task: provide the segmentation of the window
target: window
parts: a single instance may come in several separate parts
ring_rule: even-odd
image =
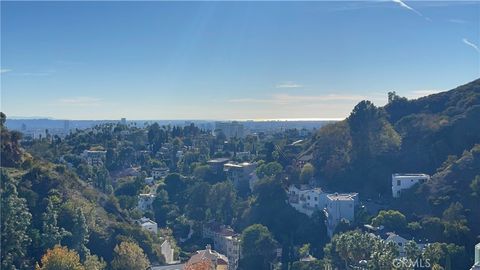
[[[316,197],[314,197],[314,199],[316,202],[318,198]]]

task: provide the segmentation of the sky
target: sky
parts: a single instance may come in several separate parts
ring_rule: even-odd
[[[38,116],[62,119],[138,119],[304,119],[345,118],[359,101],[367,98],[380,106],[386,104],[387,92],[394,91],[403,96],[414,98],[451,89],[480,77],[480,2],[461,2],[405,1],[396,0],[359,2],[336,1],[330,2],[227,2],[1,2],[1,110],[9,116],[25,117]]]

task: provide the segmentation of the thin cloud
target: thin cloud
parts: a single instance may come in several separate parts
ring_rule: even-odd
[[[466,20],[460,19],[450,19],[447,21],[452,23],[459,24],[466,24],[467,22]]]
[[[59,105],[68,106],[87,107],[91,107],[100,106],[102,101],[101,99],[93,97],[73,97],[69,98],[62,98],[58,100]]]
[[[1,68],[0,70],[0,74],[6,73],[12,71],[11,69],[7,69]]]
[[[292,81],[286,81],[288,82],[283,82],[276,85],[276,88],[302,88],[303,86],[303,85],[296,83]]]
[[[263,99],[249,98],[231,99],[227,102],[236,103],[257,103],[270,104],[283,105],[297,103],[325,102],[336,101],[359,101],[367,98],[365,96],[357,95],[341,95],[333,94],[313,96],[305,95],[276,94],[268,98]]]
[[[469,41],[468,39],[464,38],[463,37],[462,42],[468,46],[472,47],[475,50],[479,53],[480,53],[480,51],[479,47],[475,44]]]

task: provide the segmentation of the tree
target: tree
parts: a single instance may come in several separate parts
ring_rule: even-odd
[[[259,178],[270,177],[276,176],[276,175],[281,173],[283,170],[283,168],[281,164],[277,162],[268,162],[270,163],[265,163],[261,165],[257,168],[256,172]]]
[[[42,246],[45,250],[51,248],[56,245],[61,243],[62,238],[68,234],[64,229],[59,227],[57,224],[58,210],[56,206],[52,202],[53,198],[49,197],[47,200],[47,205],[45,213],[42,216],[43,221],[42,228],[42,236],[41,240],[42,242]]]
[[[80,207],[76,209],[76,214],[74,220],[72,232],[72,246],[79,254],[81,259],[84,261],[89,253],[89,250],[86,246],[89,240],[89,233],[88,228],[85,217],[83,211]]]
[[[368,260],[369,269],[390,269],[392,261],[398,254],[398,251],[395,243],[391,242],[384,242],[379,238],[368,233],[363,233],[359,231],[349,231],[345,233],[334,235],[330,244],[325,249],[326,254],[325,258],[335,267],[342,269],[351,269],[351,266],[356,265],[362,260]]]
[[[374,226],[378,226],[382,225],[391,230],[394,230],[401,231],[405,229],[407,224],[405,214],[404,216],[401,212],[394,210],[381,210],[378,215],[374,218],[372,219],[372,223]]]
[[[243,257],[240,263],[242,265],[242,269],[265,269],[269,269],[269,263],[272,262],[275,257],[275,250],[278,244],[277,243],[270,232],[269,232],[268,228],[260,224],[253,224],[245,229],[242,233],[241,239],[242,253]],[[256,266],[253,268],[251,266]]]
[[[230,181],[226,181],[215,184],[211,188],[207,201],[208,207],[211,213],[215,220],[223,224],[227,224],[228,225],[232,224],[232,221],[235,216],[235,210],[237,206],[237,197],[235,189],[233,185]]]
[[[184,204],[182,193],[186,190],[187,186],[185,179],[180,174],[174,173],[173,174],[169,174],[165,179],[165,189],[167,192],[169,197],[172,202]]]
[[[101,258],[95,255],[87,255],[86,259],[84,263],[86,270],[101,270],[105,269],[107,265],[105,261]]]
[[[314,173],[314,168],[312,164],[310,163],[308,163],[303,166],[301,171],[300,176],[301,183],[306,184],[308,184],[313,177]]]
[[[67,247],[63,247],[58,245],[51,249],[47,250],[46,254],[42,256],[41,261],[41,266],[37,263],[35,269],[38,270],[85,270],[85,268],[80,262],[80,257],[75,251],[71,250],[70,251]]]
[[[146,269],[151,265],[148,259],[145,255],[142,249],[134,242],[124,241],[115,247],[114,252],[114,258],[111,264],[112,265],[112,269],[117,270],[128,270],[135,269],[142,270]]]
[[[27,247],[30,243],[31,239],[27,233],[30,225],[32,215],[30,213],[24,198],[19,197],[16,186],[13,179],[2,171],[1,174],[2,187],[1,198],[1,269],[9,270],[12,269],[24,269],[28,268],[29,261],[27,257]]]

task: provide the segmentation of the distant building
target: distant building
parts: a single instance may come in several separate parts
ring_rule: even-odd
[[[330,237],[332,236],[337,225],[343,220],[347,220],[350,222],[354,221],[355,207],[359,204],[358,193],[330,193],[324,192],[321,188],[315,187],[311,188],[303,184],[300,188],[298,188],[292,184],[288,189],[287,193],[288,197],[288,203],[299,212],[311,216],[316,211],[324,211],[327,219],[327,231]]]
[[[155,234],[157,234],[158,230],[158,226],[157,223],[148,218],[144,217],[141,218],[141,219],[136,222],[141,226],[142,229],[146,230]]]
[[[250,160],[252,155],[249,151],[244,151],[242,152],[236,152],[236,158],[240,160]]]
[[[398,249],[399,253],[399,257],[404,257],[407,255],[405,247],[408,242],[411,241],[393,232],[388,232],[382,237],[385,242],[391,242],[395,243]],[[422,251],[425,247],[425,244],[421,243],[416,243],[418,248]]]
[[[480,270],[480,243],[479,243],[475,246],[474,257],[474,263],[471,269],[469,270]]]
[[[305,164],[310,163],[313,159],[313,155],[311,154],[304,154],[297,158],[295,165],[299,168],[302,168]]]
[[[120,123],[122,125],[126,125],[127,123],[127,122],[126,118],[121,118]]]
[[[64,130],[67,134],[69,132],[70,128],[70,121],[68,120],[64,120]]]
[[[327,206],[325,210],[327,221],[327,232],[331,238],[337,225],[343,220],[350,222],[354,221],[355,206],[358,204],[358,193],[344,194],[335,193],[333,194],[327,194]]]
[[[147,177],[144,179],[144,183],[148,185],[152,185],[154,182],[154,177]]]
[[[394,173],[396,174],[392,174],[392,196],[395,198],[399,198],[401,195],[402,190],[408,189],[418,183],[423,183],[429,180],[430,176],[426,174],[406,174]]]
[[[210,245],[207,245],[205,250],[200,250],[188,260],[184,267],[184,270],[229,270],[228,263],[228,258],[224,255],[212,250]]]
[[[139,209],[143,211],[147,211],[147,210],[151,209],[153,202],[155,199],[155,195],[153,194],[139,194],[138,197],[138,209]]]
[[[245,134],[244,129],[244,125],[236,121],[231,121],[233,122],[216,122],[215,125],[215,134],[217,135],[221,133],[223,133],[226,137],[228,139],[236,137],[237,138],[244,138]]]
[[[250,188],[251,184],[250,181],[254,176],[255,171],[256,167],[256,163],[242,162],[244,163],[226,163],[224,166],[224,170],[226,173],[228,179],[233,182],[234,186],[238,189],[241,189],[245,187]]]
[[[82,154],[83,158],[87,161],[88,164],[92,166],[102,166],[104,161],[106,157],[106,152],[108,151],[90,150],[84,150],[84,152]]]
[[[288,189],[289,204],[298,211],[307,215],[311,216],[315,210],[322,210],[327,207],[327,194],[320,188],[309,188],[303,184],[300,188],[298,188],[292,184]]]
[[[166,265],[167,264],[173,264],[177,262],[177,261],[174,260],[174,249],[169,240],[165,240],[161,245],[161,254],[164,256]]]
[[[153,168],[151,174],[154,179],[159,179],[165,177],[169,174],[169,169],[165,167],[166,168]]]
[[[224,170],[224,165],[228,163],[231,160],[228,158],[215,158],[217,159],[212,159],[208,161],[207,162],[208,165],[213,172],[218,173]]]
[[[203,237],[208,238],[213,240],[215,250],[217,250],[227,256],[229,263],[229,269],[234,270],[238,269],[238,264],[241,254],[240,235],[231,228],[214,222],[212,222],[203,226]]]

